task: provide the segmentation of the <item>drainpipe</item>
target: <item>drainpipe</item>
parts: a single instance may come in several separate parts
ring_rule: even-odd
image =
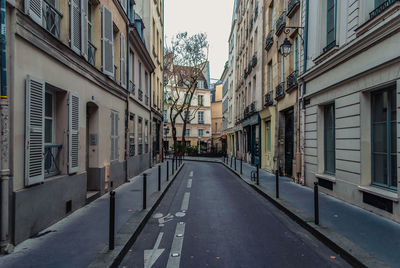
[[[0,128],[0,149],[1,153],[0,168],[0,198],[1,202],[0,209],[0,252],[8,253],[10,251],[9,244],[10,240],[9,235],[9,185],[10,178],[9,155],[9,121],[7,85],[6,52],[6,0],[0,0],[0,18],[1,28],[0,39],[1,61],[1,86],[0,109],[1,124]]]
[[[302,133],[303,139],[302,144],[302,148],[300,148],[301,154],[302,169],[301,170],[301,181],[300,179],[301,184],[305,185],[305,162],[304,158],[305,136],[305,114],[304,95],[306,92],[306,83],[303,78],[302,84],[301,101],[302,105],[301,109],[302,109],[303,122],[302,123]],[[309,0],[305,0],[305,21],[303,43],[304,54],[303,57],[303,75],[307,70],[308,47],[308,33],[309,11]]]
[[[129,70],[130,62],[130,28],[129,30],[130,24],[130,3],[128,3],[127,13],[128,17],[128,22],[126,25],[127,34],[126,35],[126,67],[126,88],[128,93],[126,99],[126,110],[125,131],[125,155],[126,167],[125,165],[126,171],[126,182],[129,181],[128,165],[129,153],[129,118],[130,115],[129,110],[129,96],[130,94],[129,89],[129,85],[130,81],[129,78],[130,68]]]
[[[160,135],[161,139],[161,143],[159,146],[161,145],[161,155],[162,163],[164,160],[164,135],[163,137],[164,131],[163,132],[164,126],[164,117],[163,119],[164,113],[164,101],[165,103],[164,94],[164,44],[165,40],[164,33],[164,27],[165,23],[164,16],[164,0],[162,0],[162,23],[163,21],[162,30],[162,39],[163,49],[162,47],[163,54],[161,58],[162,70],[162,112],[161,110],[162,116],[162,120],[160,124],[160,129],[161,133]]]

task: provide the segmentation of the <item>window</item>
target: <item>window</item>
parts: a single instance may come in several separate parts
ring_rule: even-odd
[[[269,83],[269,92],[272,92],[273,90],[273,74],[272,61],[270,61],[268,65]]]
[[[114,77],[114,42],[112,12],[103,5],[102,16],[102,63],[103,73],[110,76]]]
[[[336,0],[327,0],[327,42],[326,44],[329,48],[336,43]]]
[[[199,80],[198,82],[197,80],[197,88],[202,89],[204,89],[204,81],[203,80]]]
[[[121,86],[125,88],[126,86],[126,62],[125,57],[126,59],[126,53],[125,46],[126,46],[125,42],[125,38],[123,34],[121,32],[120,37],[120,82]]]
[[[140,61],[139,64],[139,74],[138,72],[139,78],[139,88],[141,91],[142,87],[142,65]]]
[[[199,138],[203,137],[203,129],[198,129],[198,136]]]
[[[55,140],[55,116],[54,107],[55,101],[53,93],[47,92],[45,94],[45,144],[53,144]]]
[[[111,161],[118,160],[118,122],[119,118],[118,116],[118,112],[112,111],[111,114],[111,138],[111,155],[110,159]]]
[[[166,128],[164,128],[164,136],[167,136],[168,132],[168,129]]]
[[[396,189],[397,187],[397,139],[396,96],[397,98],[396,88],[391,88],[373,93],[371,95],[372,140],[372,183],[376,185]]]
[[[145,138],[144,136],[145,142],[145,153],[148,153],[148,122],[146,119],[145,124],[144,132]]]
[[[131,156],[131,157],[135,155],[135,115],[131,114],[129,118],[129,156]]]
[[[145,104],[148,105],[148,75],[146,71],[145,72]]]
[[[204,112],[200,111],[198,113],[198,123],[200,124],[204,124]]]
[[[204,104],[204,96],[202,95],[198,95],[198,104],[199,106],[203,106]]]
[[[185,100],[185,104],[190,104],[190,95],[189,95],[185,93],[184,98]]]
[[[143,122],[142,118],[139,117],[138,120],[138,153],[140,156],[143,152]]]
[[[190,129],[186,129],[185,134],[185,136],[190,137]]]
[[[266,142],[267,148],[266,148],[268,152],[271,152],[271,122],[270,120],[266,122],[267,141]]]
[[[165,120],[163,120],[166,124],[168,121],[167,110],[164,110],[163,113],[163,119]]]
[[[93,40],[93,6],[91,2],[89,0],[88,5],[88,17],[88,41],[92,42]]]
[[[325,169],[325,173],[333,175],[335,174],[335,108],[334,104],[329,104],[324,107],[324,157]]]

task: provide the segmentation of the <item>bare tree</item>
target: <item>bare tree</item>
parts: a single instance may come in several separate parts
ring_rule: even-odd
[[[170,111],[169,115],[170,119],[174,150],[175,154],[184,154],[186,147],[186,127],[195,117],[200,105],[193,109],[192,108],[193,97],[198,85],[198,81],[203,78],[203,73],[208,63],[208,43],[206,34],[201,33],[188,36],[187,32],[177,34],[173,40],[172,38],[171,44],[164,49],[165,53],[164,60],[164,82],[167,88],[166,93],[166,106]],[[176,125],[179,117],[183,122],[182,135],[182,145],[180,149],[178,148],[177,133]]]

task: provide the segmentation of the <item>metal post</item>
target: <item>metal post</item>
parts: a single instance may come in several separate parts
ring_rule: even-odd
[[[230,167],[232,168],[233,155],[232,157],[231,155]]]
[[[161,191],[161,165],[159,165],[158,168],[158,191]]]
[[[113,250],[114,249],[114,245],[115,227],[115,191],[111,191],[110,194],[110,200],[109,227],[109,250]]]
[[[275,171],[276,179],[276,197],[278,200],[279,196],[279,171],[277,170]]]
[[[143,210],[145,210],[147,206],[147,175],[145,172],[143,175],[143,196],[142,194],[143,198]]]
[[[172,159],[172,174],[174,174],[174,166],[175,168],[174,160],[174,156]]]
[[[259,166],[257,163],[256,168],[256,173],[257,185],[259,185]]]
[[[240,160],[240,174],[243,174],[242,169],[242,157]]]
[[[169,178],[169,161],[167,159],[166,163],[167,165],[167,169],[166,172],[167,170],[166,175],[166,179],[168,182]]]
[[[318,191],[318,182],[314,182],[314,208],[315,220],[315,224],[318,225],[319,225],[319,208]]]
[[[235,156],[234,161],[234,168],[236,172],[236,160],[237,160]]]
[[[178,168],[178,157],[176,157],[175,162],[175,170],[179,169]]]

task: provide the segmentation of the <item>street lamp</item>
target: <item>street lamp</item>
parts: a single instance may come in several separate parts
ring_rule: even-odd
[[[285,38],[285,39],[282,44],[281,43],[280,50],[281,54],[285,57],[289,55],[291,50],[291,42],[287,39],[289,38]]]

